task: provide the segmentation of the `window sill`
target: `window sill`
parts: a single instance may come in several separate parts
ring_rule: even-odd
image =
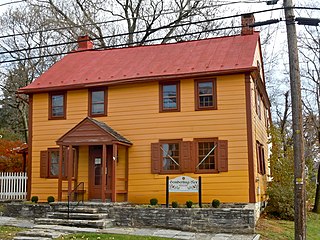
[[[48,120],[64,120],[67,118],[65,117],[49,117]]]
[[[211,169],[209,170],[197,170],[193,173],[198,174],[216,174],[220,172],[216,169]]]
[[[194,110],[196,111],[200,111],[213,110],[217,110],[217,107],[205,107],[199,108],[199,107]]]

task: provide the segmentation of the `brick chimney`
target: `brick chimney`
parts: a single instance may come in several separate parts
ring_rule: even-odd
[[[243,14],[241,17],[241,27],[242,25],[241,35],[249,35],[253,34],[254,30],[254,29],[255,28],[251,27],[248,26],[255,23],[255,19],[253,14],[251,13],[247,14]]]
[[[78,50],[93,49],[93,42],[92,42],[90,37],[87,35],[83,35],[85,36],[79,36],[77,42],[78,40]]]

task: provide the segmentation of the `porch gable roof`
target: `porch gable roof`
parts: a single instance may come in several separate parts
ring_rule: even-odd
[[[59,145],[93,145],[108,144],[112,144],[117,142],[124,145],[132,145],[132,143],[105,123],[89,117],[86,117],[74,127],[58,139],[56,142]]]

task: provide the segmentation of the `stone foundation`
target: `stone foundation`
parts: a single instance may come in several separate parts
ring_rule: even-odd
[[[254,208],[248,207],[247,206],[243,208],[195,208],[150,208],[120,207],[113,207],[109,212],[110,218],[114,219],[114,224],[118,226],[137,227],[156,227],[168,229],[173,229],[197,232],[236,233],[254,233],[255,225],[255,219]]]
[[[197,232],[226,233],[230,233],[247,234],[254,233],[255,229],[255,225],[257,218],[257,204],[224,204],[219,208],[165,208],[160,206],[156,208],[148,206],[131,206],[127,204],[111,203],[93,203],[88,202],[79,205],[82,207],[99,209],[98,212],[105,213],[109,219],[112,219],[115,226],[132,227],[150,227],[181,230]],[[47,204],[6,203],[2,208],[3,215],[13,217],[29,218],[30,219],[46,217],[47,212],[54,211],[55,207],[59,205],[66,205],[66,203],[53,203],[51,206]]]

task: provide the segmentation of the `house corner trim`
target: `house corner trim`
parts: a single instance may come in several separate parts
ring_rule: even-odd
[[[247,130],[247,138],[248,152],[248,156],[249,186],[249,202],[251,203],[255,203],[256,201],[255,186],[254,171],[254,167],[253,146],[253,138],[252,117],[252,105],[251,84],[251,78],[249,73],[248,73],[246,74],[245,75],[245,86],[246,106]]]

